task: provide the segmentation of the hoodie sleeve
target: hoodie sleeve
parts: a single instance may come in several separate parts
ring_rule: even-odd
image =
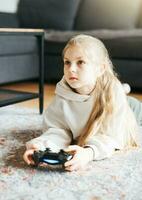
[[[117,104],[115,111],[111,117],[108,123],[109,123],[106,130],[103,131],[105,132],[99,132],[91,136],[85,145],[85,146],[89,146],[93,149],[94,153],[94,160],[99,160],[107,158],[111,156],[112,156],[115,151],[116,150],[120,150],[124,148],[127,144],[127,139],[132,136],[133,137],[131,133],[138,132],[138,129],[136,121],[132,111],[131,110],[127,103],[126,97],[125,96],[124,91],[118,88],[115,100],[116,100]]]
[[[70,144],[72,140],[72,136],[71,132],[68,127],[64,119],[64,115],[62,111],[62,102],[58,96],[55,96],[55,98],[48,108],[44,113],[43,118],[43,133],[41,136],[34,139],[26,143],[27,148],[29,149],[32,144],[36,144],[37,145],[39,149],[43,150],[48,147],[49,148],[55,151],[65,148]]]
[[[127,97],[128,101],[128,102],[132,110],[133,111],[139,126],[142,127],[142,102],[139,100],[131,96],[129,96]]]

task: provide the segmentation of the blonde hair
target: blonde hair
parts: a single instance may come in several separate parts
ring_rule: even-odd
[[[101,130],[106,128],[104,127],[107,127],[107,124],[110,119],[110,117],[114,111],[116,106],[117,106],[115,102],[114,87],[115,84],[121,85],[117,77],[117,74],[114,72],[112,63],[109,57],[108,51],[107,50],[103,43],[98,39],[91,36],[85,35],[78,35],[69,40],[63,51],[63,57],[68,48],[72,46],[77,45],[84,49],[84,51],[88,57],[88,58],[92,59],[96,67],[104,63],[105,65],[105,69],[101,76],[98,77],[96,83],[95,88],[93,92],[95,96],[95,100],[93,108],[89,118],[83,130],[80,135],[77,139],[77,144],[81,146],[83,146],[87,140],[91,135],[96,133],[100,130],[104,135],[105,131]],[[136,145],[135,136],[131,136],[133,137],[127,137],[127,141],[126,143],[131,145],[134,146]]]

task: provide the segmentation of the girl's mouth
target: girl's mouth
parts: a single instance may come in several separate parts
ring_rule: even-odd
[[[76,77],[70,77],[69,80],[78,80],[78,78]]]

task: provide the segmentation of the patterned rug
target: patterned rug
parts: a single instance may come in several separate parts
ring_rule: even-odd
[[[13,106],[9,106],[0,108],[0,183],[0,200],[68,200],[133,200],[138,200],[142,199],[142,149],[133,149],[127,152],[120,152],[118,153],[110,159],[90,163],[86,169],[79,172],[65,172],[61,169],[57,169],[37,168],[26,165],[22,158],[25,147],[25,142],[41,134],[42,120],[42,116],[38,114],[38,110],[34,110]]]

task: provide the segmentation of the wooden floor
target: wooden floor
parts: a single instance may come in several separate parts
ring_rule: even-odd
[[[30,92],[34,92],[38,91],[38,85],[35,83],[27,82],[29,83],[19,83],[6,86],[3,87],[6,88],[17,90]],[[54,96],[55,85],[47,84],[45,84],[44,91],[44,110],[49,105],[52,100]],[[30,100],[22,102],[23,103],[18,103],[17,105],[19,106],[33,108],[39,108],[39,104],[38,99],[33,99],[35,100]],[[131,95],[141,100],[142,100],[142,92],[140,93],[134,93],[129,95]]]

